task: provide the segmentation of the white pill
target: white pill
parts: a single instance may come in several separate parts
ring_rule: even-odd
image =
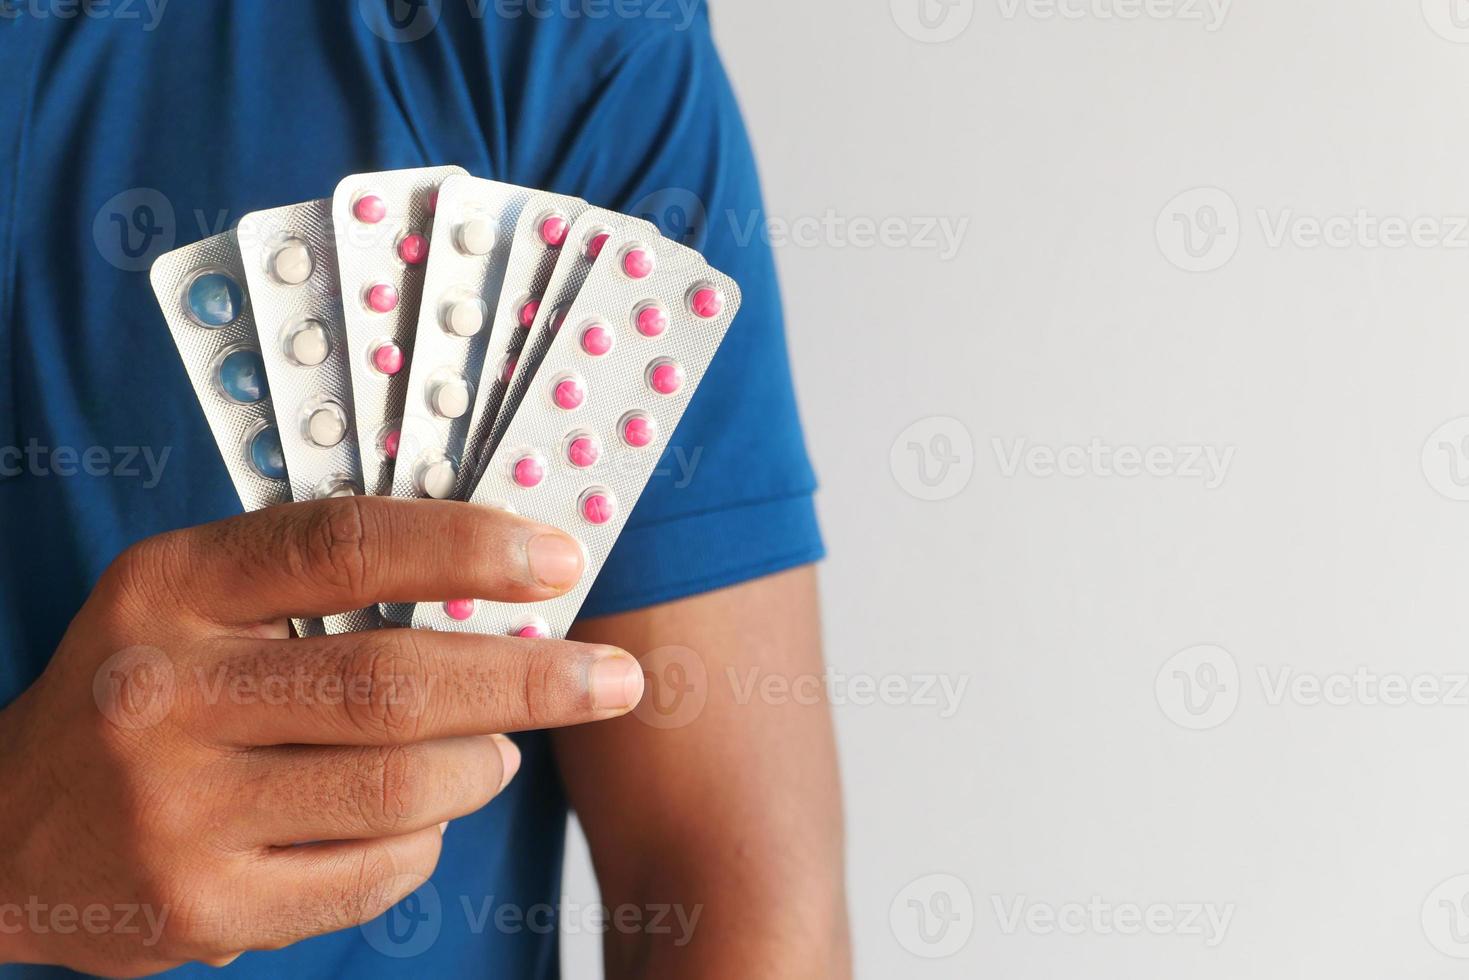
[[[440,382],[432,388],[430,396],[431,407],[435,413],[444,418],[457,419],[464,415],[470,407],[470,392],[468,384],[461,379],[453,379]]]
[[[465,337],[473,336],[482,331],[487,314],[487,308],[480,299],[466,298],[453,303],[448,309],[445,316],[447,330],[456,336]]]
[[[425,496],[435,499],[446,499],[452,495],[456,480],[456,472],[452,462],[441,458],[423,463],[417,468],[416,481],[419,491]]]
[[[496,228],[489,220],[482,218],[474,218],[461,223],[457,232],[457,243],[462,252],[472,255],[486,255],[492,250],[496,239]]]
[[[311,443],[322,448],[331,448],[341,443],[347,431],[346,415],[339,405],[327,404],[311,411],[306,421],[306,436]]]
[[[313,272],[313,260],[309,249],[305,243],[298,240],[291,240],[276,251],[271,257],[270,266],[273,276],[281,282],[290,285],[298,285],[307,281]]]
[[[322,324],[313,320],[308,320],[297,325],[290,329],[285,340],[285,348],[288,358],[297,365],[311,367],[317,366],[325,361],[330,351],[330,342],[326,330]]]

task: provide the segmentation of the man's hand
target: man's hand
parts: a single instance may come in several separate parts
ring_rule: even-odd
[[[465,596],[516,602],[546,599],[569,589],[583,572],[580,547],[563,533],[492,510],[464,504],[362,498],[285,506],[144,541],[115,561],[77,616],[42,677],[0,719],[0,925],[0,960],[57,963],[88,972],[135,976],[192,960],[223,961],[244,950],[274,948],[373,919],[419,886],[437,864],[443,823],[483,807],[515,775],[520,754],[503,732],[573,725],[622,715],[642,696],[638,663],[619,649],[574,643],[399,630],[310,639],[290,639],[285,617],[326,615],[388,602],[438,601]]]

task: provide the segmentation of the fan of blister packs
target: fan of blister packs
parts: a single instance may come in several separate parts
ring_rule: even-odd
[[[449,166],[348,176],[331,198],[249,213],[235,229],[161,256],[151,270],[154,290],[245,510],[294,501],[359,494],[462,500],[499,507],[566,530],[582,541],[589,563],[579,587],[556,599],[526,605],[467,600],[363,610],[295,624],[303,635],[353,632],[386,624],[535,637],[564,637],[741,304],[738,286],[694,251],[661,236],[652,224],[571,197],[468,176],[460,167]]]

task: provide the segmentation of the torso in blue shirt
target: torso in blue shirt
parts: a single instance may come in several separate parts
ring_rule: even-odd
[[[744,130],[697,0],[570,5],[606,16],[547,15],[568,5],[467,0],[314,0],[294,3],[205,0],[98,5],[0,0],[0,383],[0,704],[7,703],[35,679],[102,569],[127,544],[152,534],[238,513],[239,506],[149,290],[146,268],[159,253],[230,227],[250,210],[328,196],[341,175],[454,162],[474,174],[568,193],[657,220],[742,283],[746,304],[587,604],[586,614],[620,611],[695,593],[813,560],[821,549],[810,502],[813,484],[796,417],[771,257],[761,235],[760,194]],[[546,738],[528,736],[520,776],[490,807],[452,824],[431,889],[368,927],[317,938],[281,952],[247,954],[229,971],[272,976],[550,976],[557,972],[555,918],[566,807]]]

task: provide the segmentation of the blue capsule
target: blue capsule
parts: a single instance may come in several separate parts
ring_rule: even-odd
[[[261,354],[257,351],[242,348],[228,354],[219,363],[217,374],[218,384],[226,396],[237,403],[250,404],[259,402],[270,396]]]
[[[251,439],[248,448],[252,465],[261,475],[269,479],[282,480],[286,478],[286,470],[282,447],[278,430],[273,426],[267,426],[255,434]]]
[[[209,272],[196,277],[189,285],[186,296],[187,309],[194,320],[205,327],[214,328],[224,327],[234,322],[240,315],[244,301],[244,293],[235,280],[226,274],[218,272]]]

